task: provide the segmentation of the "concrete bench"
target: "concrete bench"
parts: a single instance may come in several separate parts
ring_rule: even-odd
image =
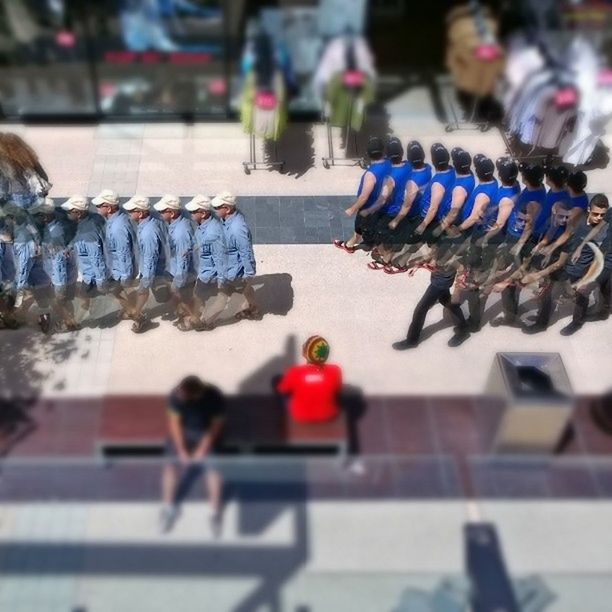
[[[333,422],[310,424],[296,423],[289,418],[286,411],[275,396],[227,396],[227,417],[220,447],[221,453],[290,454],[333,454],[346,455],[348,446],[348,428],[343,414]],[[107,456],[134,456],[159,455],[163,450],[167,436],[166,398],[158,396],[110,396],[104,399],[97,443],[98,453]]]

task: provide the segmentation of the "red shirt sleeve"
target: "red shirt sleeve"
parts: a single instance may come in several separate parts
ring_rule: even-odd
[[[293,389],[294,383],[294,372],[295,368],[291,366],[287,371],[277,386],[277,392],[284,394],[290,393]]]

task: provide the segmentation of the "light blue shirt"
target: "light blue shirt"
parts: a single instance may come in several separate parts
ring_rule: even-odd
[[[184,287],[191,275],[192,277],[194,271],[193,262],[194,236],[193,226],[190,220],[182,216],[173,220],[168,227],[170,258],[170,273],[173,278],[173,288],[179,288]]]
[[[43,268],[50,279],[52,284],[56,288],[64,288],[72,281],[73,265],[68,249],[68,243],[65,225],[60,220],[55,219],[44,227],[42,241]]]
[[[87,284],[95,282],[97,286],[103,285],[108,279],[109,273],[105,258],[105,250],[104,239],[99,222],[95,217],[100,216],[89,214],[78,222],[76,233],[70,244],[71,247],[76,257],[78,266],[83,282]]]
[[[196,232],[196,240],[199,251],[198,264],[198,279],[204,283],[210,283],[217,282],[220,286],[227,280],[227,250],[223,223],[218,219],[211,216],[200,224]]]
[[[28,218],[14,225],[13,249],[15,268],[15,290],[22,290],[28,287],[34,287],[50,284],[42,266],[42,260],[40,256],[40,235],[32,220]]]
[[[120,210],[108,218],[106,225],[106,243],[108,251],[110,269],[112,278],[117,281],[125,281],[134,278],[135,274],[135,261],[134,248],[136,241],[135,233],[131,220],[127,214]]]
[[[240,212],[236,212],[227,218],[223,223],[225,234],[227,249],[227,281],[233,281],[239,278],[252,277],[256,275],[256,265],[252,242],[251,233],[246,223],[244,216]]]
[[[166,269],[166,252],[165,237],[166,233],[162,226],[162,222],[152,217],[149,217],[139,223],[137,233],[139,252],[139,265],[141,278],[146,281],[151,281],[157,277],[164,276]]]

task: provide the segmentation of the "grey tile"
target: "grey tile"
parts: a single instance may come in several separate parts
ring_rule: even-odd
[[[257,197],[255,204],[255,216],[257,227],[275,227],[280,226],[280,206],[278,197],[274,198],[265,198]]]
[[[257,237],[257,242],[261,244],[278,244],[282,242],[280,239],[280,228],[264,227],[256,227]]]
[[[293,244],[297,243],[298,230],[295,227],[281,226],[279,235],[280,243],[285,244]]]

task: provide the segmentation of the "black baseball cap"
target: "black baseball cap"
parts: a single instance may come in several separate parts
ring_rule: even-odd
[[[431,157],[432,163],[436,166],[450,162],[450,155],[448,151],[444,145],[440,143],[434,143],[431,147]]]
[[[463,174],[469,172],[471,165],[472,160],[471,156],[468,152],[463,149],[459,147],[454,147],[451,152],[451,158],[456,171]]]
[[[513,183],[516,179],[518,175],[518,166],[516,162],[512,159],[508,157],[501,157],[496,162],[496,166],[499,177],[503,183]]]
[[[587,182],[587,175],[582,171],[577,171],[570,174],[567,178],[567,185],[572,189],[577,192],[581,192],[586,188]]]
[[[382,138],[375,136],[371,136],[368,141],[366,151],[369,156],[382,154],[384,151],[384,144]]]
[[[407,159],[412,163],[423,163],[425,159],[425,153],[421,144],[417,141],[413,140],[408,143],[407,148]]]
[[[399,157],[400,159],[403,158],[404,152],[403,147],[400,140],[396,138],[390,138],[387,144],[386,151],[387,157],[392,158]]]
[[[479,180],[484,181],[488,181],[492,179],[495,171],[495,166],[492,160],[483,155],[478,157],[478,160],[475,159],[474,166]]]

